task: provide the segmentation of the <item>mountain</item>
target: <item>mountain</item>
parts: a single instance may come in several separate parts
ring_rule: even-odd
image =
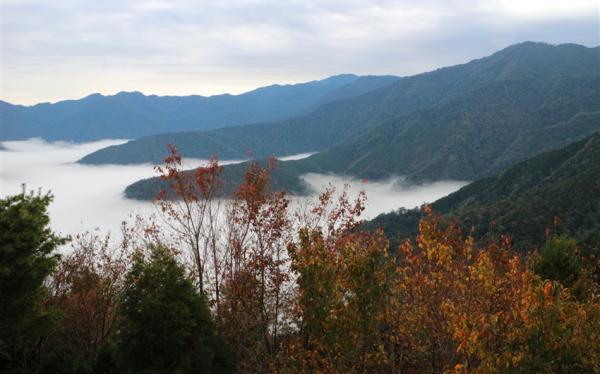
[[[45,103],[32,106],[14,105],[0,101],[0,140],[11,140],[38,137],[48,140],[88,141],[109,138],[135,138],[152,134],[177,131],[203,130],[254,122],[269,122],[298,116],[309,112],[318,106],[344,96],[341,91],[350,96],[361,94],[367,90],[391,83],[399,78],[390,76],[365,77],[346,74],[331,77],[323,80],[291,85],[275,85],[261,88],[239,95],[195,96],[147,96],[137,92],[123,92],[110,96],[94,94],[79,100],[69,100],[51,104]]]
[[[332,147],[303,160],[280,162],[274,178],[276,186],[298,193],[304,192],[300,176],[307,172],[333,173],[371,179],[379,179],[394,175],[403,175],[413,182],[450,179],[473,180],[496,173],[508,166],[544,151],[558,148],[600,130],[600,70],[582,60],[594,59],[600,68],[600,50],[570,45],[552,46],[526,43],[498,52],[495,59],[486,63],[495,73],[515,78],[495,80],[480,74],[481,68],[470,68],[483,83],[462,88],[433,107],[415,110],[397,118],[357,129]],[[151,179],[127,188],[127,196],[144,199],[153,197],[158,189]],[[246,164],[226,166],[225,173],[233,178],[240,177]],[[388,91],[391,87],[385,87],[371,93],[351,99],[358,106],[358,101]],[[223,145],[236,146],[225,138],[212,138],[212,147]],[[522,55],[530,55],[532,50],[538,52],[532,55],[538,57],[542,49],[549,59],[522,59]],[[301,136],[297,136],[298,142],[289,141],[289,148],[300,151],[296,146],[303,141]],[[325,130],[321,130],[314,141],[323,141]],[[413,78],[404,78],[392,86],[400,86]],[[145,144],[150,148],[163,149],[160,144]],[[497,59],[508,65],[507,69],[500,69]],[[331,125],[343,136],[339,123]],[[277,132],[264,130],[264,138]],[[106,149],[95,154],[97,156],[109,154]],[[118,151],[127,150],[127,146],[116,146]],[[239,128],[229,128],[217,132],[235,131]],[[554,66],[554,61],[561,61],[560,69]],[[559,58],[561,54],[571,55],[569,64],[569,58]],[[246,144],[260,138],[246,138]],[[326,106],[340,105],[344,102],[335,102]],[[271,147],[278,144],[276,139],[272,139]],[[190,135],[189,142],[198,140]],[[209,138],[203,145],[209,146]]]
[[[407,116],[412,116],[413,125],[411,131],[418,131],[420,120],[417,116],[424,111],[441,110],[463,100],[470,100],[474,105],[478,93],[486,94],[488,98],[493,98],[495,88],[502,90],[528,90],[530,85],[537,93],[562,79],[577,78],[584,81],[589,77],[595,79],[600,73],[600,48],[589,48],[572,44],[555,45],[527,42],[506,48],[487,57],[464,64],[403,78],[393,83],[353,97],[330,102],[322,105],[307,115],[274,123],[262,123],[224,128],[208,131],[164,134],[144,137],[128,143],[100,150],[82,158],[81,163],[99,164],[106,163],[123,164],[147,162],[160,162],[164,156],[167,144],[175,144],[185,157],[202,158],[217,155],[222,159],[237,159],[246,157],[248,149],[252,150],[254,157],[261,158],[273,155],[286,155],[304,152],[328,150],[335,146],[361,141],[371,131],[381,131],[383,123],[412,121]],[[444,127],[434,118],[424,120],[435,127]],[[341,152],[348,153],[346,149],[335,152],[330,158],[341,157]],[[349,164],[338,168],[349,168]],[[598,110],[599,105],[590,111]],[[536,101],[535,105],[544,104]]]
[[[431,204],[433,211],[442,214],[446,220],[458,220],[467,232],[474,226],[474,236],[480,239],[507,234],[511,235],[516,247],[525,249],[540,245],[545,239],[545,229],[550,228],[577,238],[584,246],[589,243],[597,243],[600,238],[600,132],[557,150],[546,152],[512,166],[493,176],[478,180]],[[368,228],[382,227],[388,236],[396,243],[405,238],[414,237],[421,214],[419,209],[399,211],[381,215],[368,223]]]
[[[378,179],[394,175],[402,175],[419,182],[444,179],[471,180],[502,170],[507,166],[543,151],[556,148],[600,130],[600,75],[561,77],[544,81],[529,79],[522,79],[491,83],[462,94],[432,109],[417,111],[370,129],[339,145],[300,162],[304,171],[350,175],[361,178]]]

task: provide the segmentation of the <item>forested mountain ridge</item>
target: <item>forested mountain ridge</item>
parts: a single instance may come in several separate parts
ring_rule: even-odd
[[[325,173],[330,172],[364,178],[379,179],[394,175],[402,175],[417,181],[446,179],[471,180],[502,170],[507,166],[543,151],[556,148],[600,130],[600,74],[577,77],[562,77],[544,82],[528,79],[521,79],[492,83],[467,92],[432,109],[417,111],[368,130],[337,146],[299,162],[302,170]]]
[[[496,175],[478,180],[431,204],[432,211],[443,214],[448,221],[458,220],[467,232],[473,227],[475,237],[482,240],[492,235],[510,234],[517,248],[528,248],[541,245],[545,239],[544,232],[548,229],[573,236],[584,246],[597,244],[600,237],[600,132],[557,150],[546,152],[508,168]],[[413,237],[417,231],[419,219],[423,216],[419,209],[403,210],[378,216],[368,223],[368,227],[382,227],[388,236],[396,243],[405,238]]]
[[[412,182],[419,182],[450,179],[461,180],[474,180],[500,171],[510,165],[545,151],[558,148],[600,130],[600,75],[562,76],[546,81],[520,79],[490,83],[466,92],[432,109],[416,111],[367,130],[330,149],[301,160],[280,162],[272,178],[275,187],[298,193],[306,192],[300,177],[306,172],[333,173],[368,179],[380,179],[392,176],[405,176]],[[156,180],[147,179],[128,186],[126,196],[138,199],[152,199],[160,189]],[[228,180],[239,181],[247,164],[225,166],[224,174]]]
[[[141,138],[129,143],[100,150],[83,158],[80,162],[97,164],[106,163],[123,164],[161,161],[167,144],[175,144],[185,157],[205,158],[216,154],[222,159],[237,159],[245,157],[249,148],[257,158],[313,151],[321,151],[343,143],[370,128],[416,111],[434,108],[469,92],[490,84],[524,79],[534,82],[556,80],[563,76],[585,76],[597,74],[600,63],[600,48],[591,48],[570,44],[554,46],[542,43],[525,42],[506,48],[490,56],[464,64],[445,68],[401,79],[394,83],[349,99],[336,101],[323,105],[308,115],[277,123],[263,123],[199,132],[164,134]]]
[[[344,87],[343,92],[350,97],[393,82],[399,78],[391,76],[369,76],[361,77],[350,74],[329,77],[322,80],[290,85],[272,85],[238,95],[193,96],[168,96],[144,95],[138,92],[123,92],[109,96],[94,94],[79,100],[67,100],[52,104],[44,103],[31,106],[14,105],[0,101],[0,140],[11,140],[38,137],[48,140],[86,141],[107,138],[135,138],[146,135],[174,131],[203,130],[246,123],[281,120],[304,114],[321,105],[341,96],[340,89]]]

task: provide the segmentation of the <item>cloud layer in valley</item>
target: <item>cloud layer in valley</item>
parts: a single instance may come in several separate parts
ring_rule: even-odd
[[[27,189],[40,189],[44,192],[51,190],[55,198],[49,209],[53,229],[65,235],[81,233],[89,230],[93,231],[118,233],[122,220],[128,220],[131,214],[149,215],[155,211],[151,203],[125,199],[122,193],[127,185],[137,180],[155,175],[151,165],[119,166],[115,165],[93,166],[73,163],[80,157],[99,148],[122,142],[117,140],[81,144],[59,143],[48,143],[34,139],[32,140],[0,143],[6,148],[0,151],[0,197],[21,192],[21,183],[26,183]],[[350,183],[349,196],[355,198],[360,190],[366,190],[368,200],[364,218],[371,218],[380,213],[403,207],[414,207],[423,203],[432,201],[449,193],[465,184],[461,182],[440,182],[427,185],[413,186],[398,184],[398,179],[380,183],[371,182],[367,183],[333,175],[310,174],[303,177],[317,192],[330,182],[340,191],[346,183]],[[204,160],[188,160],[184,165],[188,168],[204,164]]]
[[[409,75],[483,56],[513,43],[529,40],[557,43],[572,42],[592,46],[600,44],[598,1],[590,0],[525,1],[517,0],[433,0],[319,1],[228,0],[220,1],[173,0],[138,1],[126,0],[82,1],[2,0],[0,13],[2,28],[0,37],[2,82],[1,100],[26,104],[81,97],[93,92],[109,94],[123,90],[175,95],[194,94],[237,93],[267,84],[306,81],[340,73]]]

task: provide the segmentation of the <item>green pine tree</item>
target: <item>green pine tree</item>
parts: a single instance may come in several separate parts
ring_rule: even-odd
[[[39,349],[41,338],[51,330],[53,316],[43,310],[42,303],[46,290],[43,283],[55,269],[60,257],[55,251],[58,246],[64,244],[67,240],[54,234],[49,227],[48,206],[52,200],[52,195],[32,194],[21,194],[0,199],[0,371],[17,372],[29,372],[35,370],[39,362]]]
[[[226,372],[231,371],[233,359],[224,342],[219,336],[204,297],[198,293],[191,280],[185,276],[184,269],[167,249],[159,246],[150,246],[148,255],[137,254],[127,280],[128,286],[124,295],[118,331],[118,359],[121,370],[125,372],[164,373],[195,373]]]

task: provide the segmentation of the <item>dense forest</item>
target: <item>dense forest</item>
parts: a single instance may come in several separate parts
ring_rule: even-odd
[[[546,152],[510,167],[496,175],[476,181],[451,194],[432,203],[431,208],[438,213],[442,213],[447,221],[457,220],[466,232],[474,228],[472,233],[478,240],[486,240],[493,236],[507,234],[511,236],[516,247],[525,250],[541,246],[546,238],[544,231],[549,228],[571,236],[579,241],[583,247],[600,254],[600,132],[558,150]],[[420,209],[402,210],[381,215],[369,222],[368,227],[382,227],[392,242],[397,243],[403,239],[413,237],[417,233],[419,221],[423,216]]]
[[[189,96],[167,96],[145,95],[139,92],[123,92],[108,96],[93,94],[79,100],[67,100],[52,104],[44,103],[31,106],[14,105],[0,100],[0,116],[2,123],[0,130],[0,140],[16,140],[37,137],[50,141],[64,140],[77,142],[116,138],[129,139],[154,134],[178,131],[199,131],[256,122],[271,122],[303,115],[328,102],[358,95],[388,84],[399,78],[391,76],[359,76],[345,74],[330,77],[322,80],[292,85],[272,85],[238,95],[225,94],[207,97],[195,95]]]
[[[273,186],[299,194],[307,193],[300,175],[308,173],[334,173],[362,179],[377,180],[400,175],[412,182],[451,180],[474,180],[500,172],[509,166],[544,151],[560,148],[600,130],[600,50],[571,45],[552,46],[544,44],[525,43],[510,47],[486,58],[462,65],[402,79],[391,85],[352,99],[326,105],[309,115],[282,123],[241,126],[206,132],[172,135],[168,138],[185,157],[216,155],[222,158],[245,158],[249,147],[253,151],[252,156],[258,158],[271,154],[283,154],[317,150],[322,151],[305,159],[281,162],[273,177]],[[165,137],[152,137],[102,149],[83,158],[80,162],[103,163],[135,162],[126,154],[133,153],[137,162],[146,160],[148,152],[166,151]],[[132,184],[124,191],[129,198],[152,199],[161,187],[159,179],[154,178]],[[239,182],[248,163],[227,166],[224,172],[231,181]],[[159,161],[158,156],[152,156],[151,161]]]
[[[143,218],[123,227],[123,237],[112,241],[87,232],[72,238],[57,237],[49,228],[48,208],[51,195],[21,194],[0,199],[0,371],[5,372],[99,373],[354,372],[595,372],[600,371],[600,304],[598,283],[593,279],[596,263],[580,256],[577,242],[560,232],[546,232],[541,249],[525,256],[506,235],[490,236],[483,246],[457,224],[446,224],[429,208],[424,209],[417,236],[392,247],[381,230],[365,230],[359,218],[365,203],[364,194],[354,198],[327,188],[306,210],[292,211],[286,194],[269,190],[269,179],[276,163],[250,165],[232,198],[225,204],[215,197],[221,183],[221,168],[215,160],[191,174],[181,171],[181,157],[174,149],[159,172],[178,199],[160,195],[157,203],[163,225]],[[545,179],[581,173],[565,166],[570,163],[592,163],[597,174],[598,140],[598,136],[534,160],[540,175],[522,176],[522,183],[535,185],[557,160],[561,166]],[[505,195],[525,187],[492,182],[507,180],[500,177],[465,188],[486,195]],[[56,249],[70,239],[74,250],[61,257]],[[458,204],[452,196],[438,206]],[[583,183],[581,189],[596,188]]]
[[[548,142],[536,142],[536,136],[542,133],[556,134],[571,121],[570,140],[577,140],[598,130],[597,112],[600,104],[599,81],[600,47],[592,48],[571,44],[555,45],[527,42],[508,47],[487,57],[464,64],[403,78],[380,88],[349,98],[329,102],[302,116],[273,123],[260,123],[206,131],[163,134],[140,138],[125,144],[102,149],[83,158],[80,162],[92,164],[125,164],[149,162],[161,163],[168,144],[174,144],[186,158],[207,158],[216,155],[222,159],[245,159],[250,149],[255,159],[309,152],[325,151],[306,160],[289,165],[290,169],[325,170],[372,177],[398,172],[417,177],[430,177],[441,169],[447,177],[455,177],[460,169],[470,180],[478,176],[498,158],[498,167],[533,155],[526,143],[533,142],[535,152],[567,144],[559,136],[549,137]],[[494,146],[491,160],[477,159],[482,165],[472,171],[464,167],[456,167],[461,161],[473,161],[487,145]],[[408,158],[396,166],[387,160],[406,156],[419,151],[419,157]],[[595,113],[596,120],[585,117],[587,113]],[[416,166],[410,167],[413,160],[420,160]],[[449,165],[442,163],[450,156]],[[422,144],[428,146],[426,151],[421,149]],[[467,143],[477,147],[466,148]],[[500,153],[506,147],[508,153]]]

